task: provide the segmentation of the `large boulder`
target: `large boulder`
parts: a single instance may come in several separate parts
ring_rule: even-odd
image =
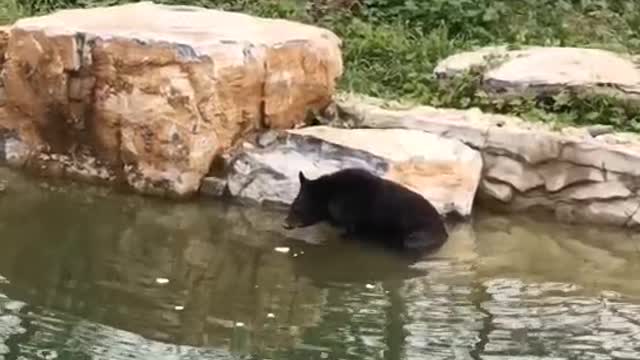
[[[184,196],[195,193],[215,157],[228,151],[248,133],[261,128],[288,129],[303,123],[308,112],[320,109],[329,103],[342,68],[339,38],[328,30],[289,21],[259,18],[243,14],[185,6],[170,6],[142,2],[119,6],[59,11],[46,16],[22,19],[13,25],[7,45],[3,79],[7,98],[4,113],[0,113],[0,127],[17,131],[18,137],[37,153],[46,152],[68,155],[94,156],[119,179],[140,192]]]
[[[446,214],[454,211],[463,216],[471,215],[473,201],[481,175],[482,161],[480,153],[459,141],[437,136],[420,131],[401,129],[342,129],[324,126],[314,126],[296,130],[289,130],[281,134],[267,133],[258,139],[257,144],[246,143],[244,149],[231,159],[229,173],[226,182],[230,194],[235,197],[254,200],[261,203],[290,204],[298,192],[298,171],[304,171],[308,177],[313,178],[348,167],[365,168],[378,175],[400,183],[419,193],[432,202],[441,214]]]

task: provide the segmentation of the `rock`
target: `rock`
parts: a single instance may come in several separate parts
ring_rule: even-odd
[[[582,184],[565,189],[558,195],[566,199],[579,200],[603,200],[624,198],[628,198],[633,194],[622,182],[616,181],[611,181],[607,182],[591,183],[583,185]]]
[[[632,225],[636,226],[640,224],[637,213],[640,206],[640,200],[636,198],[632,199],[619,199],[611,201],[598,201],[592,202],[584,206],[578,206],[574,207],[574,221],[579,222],[586,222],[594,224],[613,225],[623,226],[624,225]]]
[[[205,177],[201,183],[200,193],[210,196],[214,197],[218,197],[223,196],[227,187],[226,180],[215,177]]]
[[[486,142],[486,133],[490,126],[490,122],[485,121],[486,117],[478,121],[479,110],[471,110],[438,109],[426,106],[396,108],[385,108],[380,100],[364,96],[349,94],[339,94],[336,98],[336,106],[341,117],[332,121],[333,125],[343,127],[346,121],[350,127],[394,128],[417,129],[447,137],[456,138],[475,148],[483,148]]]
[[[544,179],[524,163],[505,156],[497,156],[489,154],[483,156],[485,166],[484,177],[489,180],[498,180],[501,182],[510,184],[520,192],[524,192],[544,184]]]
[[[636,176],[640,176],[640,169],[637,165],[640,160],[640,141],[621,144],[614,144],[608,143],[599,139],[579,141],[566,141],[562,149],[559,159],[574,164],[597,168],[605,171],[621,173]]]
[[[498,200],[504,202],[508,202],[512,199],[513,195],[513,188],[506,184],[498,182],[493,182],[485,178],[481,181],[480,188],[480,192],[490,197]]]
[[[0,26],[0,74],[2,74],[2,71],[5,60],[5,54],[9,39],[9,26]],[[6,106],[6,92],[3,81],[0,75],[0,107]]]
[[[517,123],[508,123],[502,126],[489,128],[485,145],[487,148],[500,149],[499,152],[508,154],[514,156],[522,157],[525,161],[531,164],[537,164],[557,158],[560,153],[562,145],[560,141],[560,135],[551,131],[543,126],[529,128],[522,126]]]
[[[4,85],[3,87],[1,83],[0,86],[0,107],[2,107],[6,105],[6,92],[4,88]]]
[[[70,154],[83,149],[104,162],[130,186],[142,193],[187,196],[197,191],[214,157],[228,152],[248,134],[260,128],[288,129],[302,124],[308,112],[328,106],[342,68],[339,37],[327,30],[289,21],[260,18],[242,14],[187,6],[171,6],[140,2],[120,6],[65,10],[39,17],[21,19],[13,25],[7,47],[3,78],[11,111],[9,125],[0,122],[0,126],[18,129],[18,123],[30,125],[37,136],[31,140],[19,133],[32,150],[42,145],[53,153]]]
[[[587,130],[589,134],[593,137],[609,134],[614,132],[614,128],[612,126],[608,125],[604,125],[596,124],[598,125],[594,125],[588,126],[586,130]]]
[[[551,162],[538,166],[537,171],[542,178],[546,189],[550,192],[555,192],[567,187],[575,183],[582,182],[600,182],[605,181],[605,176],[601,170],[593,167],[575,165],[567,162]]]
[[[8,45],[9,39],[10,27],[8,26],[0,26],[0,66],[4,63],[5,57],[5,53]]]
[[[492,93],[507,94],[519,96],[555,92],[569,88],[580,91],[592,91],[604,94],[616,93],[636,100],[640,94],[640,72],[631,57],[599,49],[574,48],[570,47],[532,47],[510,51],[503,47],[490,47],[485,49],[457,54],[441,62],[435,69],[436,75],[442,78],[456,75],[471,68],[484,66],[488,68],[483,76],[484,87]],[[487,58],[500,58],[498,65],[487,66]]]
[[[484,159],[481,182],[478,193],[480,199],[494,207],[511,212],[542,208],[554,213],[560,221],[607,224],[623,226],[640,226],[640,215],[636,214],[633,206],[640,201],[638,186],[640,182],[640,134],[614,133],[593,136],[586,128],[570,128],[555,130],[549,125],[527,122],[512,116],[500,116],[475,110],[436,109],[423,106],[388,105],[376,99],[344,95],[337,98],[336,105],[340,118],[331,120],[335,127],[349,121],[352,127],[387,129],[392,128],[413,129],[459,140],[476,149],[480,150]]]
[[[454,54],[440,61],[434,69],[434,74],[441,79],[445,79],[462,74],[471,69],[485,69],[492,64],[495,60],[502,62],[521,56],[526,53],[522,50],[509,50],[507,46],[490,46],[479,49]]]
[[[341,129],[324,126],[316,126],[295,130],[290,130],[265,147],[248,146],[230,161],[230,173],[227,180],[230,195],[262,202],[290,204],[298,192],[298,171],[303,170],[308,177],[313,178],[347,167],[362,167],[378,175],[398,182],[416,191],[432,202],[441,213],[455,211],[464,216],[470,215],[482,168],[482,159],[479,153],[458,141],[444,138],[420,131],[401,129]]]
[[[5,163],[17,167],[21,167],[31,155],[30,148],[20,139],[15,131],[7,130],[0,127],[0,165]],[[2,109],[0,109],[0,121],[2,118]]]

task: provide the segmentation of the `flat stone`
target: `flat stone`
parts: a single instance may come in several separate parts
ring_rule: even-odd
[[[486,179],[482,179],[480,186],[480,190],[483,194],[487,195],[491,198],[496,199],[503,202],[509,202],[513,197],[513,188],[506,184],[498,182],[491,181]]]
[[[637,197],[632,199],[619,199],[611,201],[600,201],[592,202],[586,205],[580,206],[576,206],[575,210],[577,221],[595,224],[605,224],[622,226],[625,225],[633,225],[637,224],[636,215],[640,206],[640,201]]]
[[[419,193],[432,202],[441,213],[455,211],[464,216],[470,215],[482,168],[482,159],[479,153],[460,142],[419,131],[402,129],[342,129],[323,126],[315,126],[290,131],[265,147],[247,147],[230,161],[230,174],[227,180],[231,195],[263,202],[290,204],[298,192],[298,171],[304,171],[308,177],[313,178],[348,167],[360,167],[402,184]]]
[[[537,167],[537,172],[543,179],[545,187],[549,192],[555,192],[573,184],[580,182],[601,182],[605,180],[605,177],[602,170],[592,167],[575,165],[571,163],[563,162],[549,162],[541,165]]]
[[[491,125],[502,120],[502,116],[496,116],[496,120],[491,120],[476,109],[466,110],[442,109],[426,106],[400,106],[385,108],[390,104],[385,104],[377,99],[359,95],[347,94],[338,94],[337,99],[337,107],[342,118],[334,120],[334,126],[343,126],[345,121],[351,127],[386,128],[400,128],[421,130],[446,137],[458,139],[475,148],[483,148],[486,141],[486,133]]]
[[[197,191],[214,158],[229,151],[243,140],[245,135],[261,128],[288,129],[302,124],[308,112],[322,108],[330,103],[336,82],[342,73],[341,40],[328,30],[304,24],[189,6],[173,6],[139,2],[119,6],[64,10],[42,16],[22,19],[13,24],[7,47],[3,78],[12,120],[34,124],[39,138],[32,142],[24,141],[33,149],[39,141],[54,153],[72,153],[79,148],[88,149],[122,176],[131,187],[142,193],[187,196]]]
[[[498,156],[487,154],[483,156],[485,166],[483,171],[485,178],[489,179],[498,180],[504,183],[508,183],[520,192],[525,192],[531,189],[535,188],[544,184],[544,179],[533,169],[528,167],[526,163],[504,156]]]
[[[0,26],[0,64],[1,66],[5,59],[5,53],[8,45],[9,39],[10,30],[10,26]]]
[[[434,69],[434,74],[440,78],[447,78],[459,75],[471,69],[485,69],[493,59],[501,61],[506,61],[526,54],[525,50],[510,50],[505,46],[488,46],[476,50],[461,52],[450,56],[440,61]],[[538,47],[533,47],[529,49],[535,49]]]
[[[529,129],[515,125],[517,126],[513,126],[491,127],[488,132],[486,144],[486,148],[493,149],[498,153],[505,153],[513,156],[520,157],[531,164],[536,164],[558,158],[560,154],[562,147],[560,140],[560,135],[544,129]]]
[[[566,142],[558,159],[580,165],[593,167],[606,171],[621,173],[634,176],[640,176],[640,169],[637,165],[640,161],[640,142],[631,142],[614,144],[597,139],[574,142]]]
[[[498,64],[487,69],[483,77],[485,89],[501,94],[526,95],[559,90],[569,87],[574,89],[610,93],[614,87],[617,92],[635,98],[640,92],[640,72],[631,57],[603,50],[568,47],[532,47],[510,51],[503,47],[491,47],[458,54],[441,62],[435,69],[435,73],[441,77],[454,76],[473,67],[486,66],[488,59],[492,57],[500,59]]]
[[[595,183],[579,184],[566,189],[557,195],[565,199],[578,200],[587,200],[594,201],[616,199],[629,197],[634,194],[626,187],[624,183],[617,181],[609,181],[605,182],[599,182]]]

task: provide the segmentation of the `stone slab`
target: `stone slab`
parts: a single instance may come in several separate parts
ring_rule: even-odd
[[[298,192],[298,171],[304,171],[308,177],[313,178],[347,167],[362,167],[380,176],[400,183],[419,193],[432,202],[441,213],[456,212],[463,216],[470,216],[482,169],[482,159],[479,153],[460,142],[419,131],[402,129],[341,129],[324,126],[315,126],[301,129],[289,130],[263,147],[249,145],[231,160],[230,173],[227,182],[231,195],[260,202],[291,203]]]

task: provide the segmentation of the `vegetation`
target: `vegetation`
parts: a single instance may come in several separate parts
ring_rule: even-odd
[[[533,45],[593,47],[628,53],[640,52],[640,2],[623,0],[192,0],[155,0],[162,3],[187,4],[241,11],[262,16],[285,18],[320,25],[331,29],[344,39],[345,74],[341,84],[342,89],[384,98],[407,99],[433,105],[464,108],[477,106],[485,110],[518,114],[526,118],[548,122],[580,124],[608,124],[620,129],[640,131],[640,110],[612,96],[587,97],[568,92],[544,99],[517,99],[509,102],[492,100],[480,90],[481,75],[477,71],[444,84],[435,78],[433,70],[438,61],[454,53],[480,46],[507,44],[511,46]],[[10,21],[20,16],[46,13],[59,8],[118,4],[129,0],[5,0],[0,7],[0,19]]]

